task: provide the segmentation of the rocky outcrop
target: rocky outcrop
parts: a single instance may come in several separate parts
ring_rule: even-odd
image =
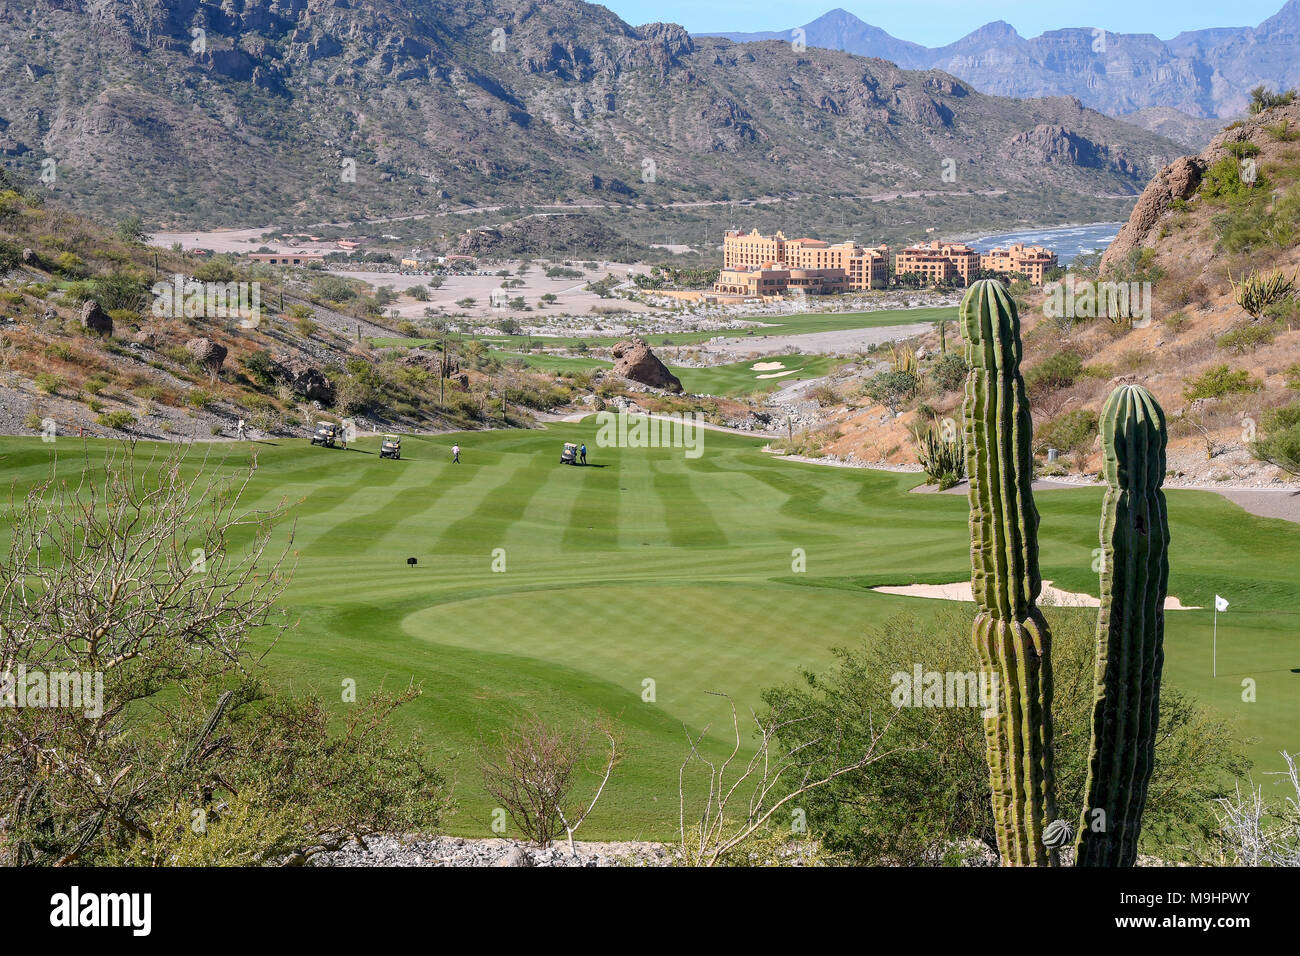
[[[1090,140],[1060,125],[1040,124],[1031,130],[1017,135],[1008,142],[1007,147],[1012,154],[1036,163],[1049,164],[1064,164],[1093,168],[1103,165],[1101,150]]]
[[[614,346],[611,353],[614,360],[613,373],[634,382],[679,393],[683,390],[680,382],[654,354],[642,338],[634,338],[633,340],[621,342]]]
[[[1195,196],[1207,171],[1215,164],[1233,155],[1239,144],[1251,144],[1252,160],[1259,169],[1281,159],[1292,148],[1286,139],[1275,134],[1279,128],[1300,129],[1300,101],[1286,105],[1270,109],[1234,124],[1214,137],[1206,148],[1197,155],[1184,156],[1164,167],[1146,187],[1129,218],[1103,256],[1101,267],[1104,272],[1124,262],[1132,251],[1150,244],[1159,231],[1158,226],[1176,202],[1190,200]]]
[[[200,337],[188,340],[185,344],[186,351],[201,365],[210,371],[219,371],[228,353],[227,348],[206,338]]]
[[[102,309],[98,302],[89,300],[83,303],[80,312],[80,321],[83,328],[90,332],[103,335],[111,335],[113,330],[113,321],[106,311]]]
[[[1126,260],[1131,251],[1141,247],[1162,216],[1171,209],[1175,201],[1189,199],[1200,185],[1207,163],[1200,156],[1186,156],[1178,159],[1160,171],[1143,192],[1130,217],[1103,255],[1101,266],[1103,272]]]
[[[273,360],[272,374],[278,382],[287,386],[297,394],[309,400],[319,402],[324,405],[332,405],[336,396],[335,387],[323,371],[298,357],[283,357]]]

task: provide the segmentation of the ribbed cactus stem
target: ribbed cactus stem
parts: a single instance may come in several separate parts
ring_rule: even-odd
[[[964,421],[969,490],[973,593],[978,608],[973,637],[982,668],[999,678],[999,703],[996,715],[985,720],[994,820],[1003,865],[1056,865],[1058,852],[1044,845],[1043,830],[1055,818],[1051,708],[1052,689],[1049,627],[1035,604],[1041,589],[1037,543],[1038,515],[1032,498],[1032,426],[1025,386],[1019,368],[1022,348],[1016,306],[999,281],[982,279],[971,286],[961,303],[960,318],[970,370],[965,388]]]
[[[1076,866],[1132,866],[1136,860],[1141,821],[1153,766],[1163,656],[1164,606],[1168,585],[1168,526],[1165,497],[1161,488],[1165,473],[1167,432],[1164,412],[1144,387],[1124,384],[1113,391],[1103,407],[1100,423],[1108,488],[1104,499],[1100,535],[1102,554],[1092,737],[1085,801],[1076,842]]]

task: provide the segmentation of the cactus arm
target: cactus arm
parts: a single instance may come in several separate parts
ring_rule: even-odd
[[[1055,818],[1052,754],[1050,631],[1035,604],[1041,589],[1037,545],[1038,516],[1032,497],[1032,427],[1025,385],[1019,371],[1021,348],[1017,308],[999,281],[983,280],[973,284],[962,301],[960,313],[969,371],[963,409],[969,490],[973,594],[977,605],[974,641],[982,670],[994,672],[1000,681],[998,713],[984,721],[995,827],[1003,865],[1055,865],[1058,854],[1043,843],[1043,828]]]
[[[1104,404],[1100,421],[1108,487],[1104,501],[1100,531],[1103,558],[1100,581],[1101,605],[1098,622],[1092,735],[1085,801],[1076,842],[1076,866],[1131,866],[1136,862],[1138,837],[1153,765],[1163,661],[1164,602],[1167,593],[1169,532],[1163,484],[1167,431],[1164,413],[1147,390],[1134,384],[1117,387]]]

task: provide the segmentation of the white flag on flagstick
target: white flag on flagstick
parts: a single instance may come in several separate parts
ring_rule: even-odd
[[[1216,611],[1226,611],[1229,606],[1229,602],[1222,597],[1216,594],[1215,599],[1215,607]]]

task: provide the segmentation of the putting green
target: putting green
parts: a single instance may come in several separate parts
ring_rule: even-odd
[[[232,467],[256,448],[259,466],[248,504],[295,500],[297,571],[284,603],[301,622],[265,659],[271,681],[291,689],[316,691],[342,712],[341,685],[354,679],[360,695],[420,682],[424,695],[398,713],[402,724],[418,729],[455,779],[460,811],[449,823],[453,833],[488,834],[492,804],[480,786],[475,751],[481,740],[529,713],[562,723],[602,713],[617,720],[628,754],[583,833],[586,838],[666,838],[676,833],[678,768],[686,752],[685,732],[710,728],[705,747],[721,756],[730,736],[730,710],[712,691],[732,694],[742,708],[758,704],[760,690],[829,663],[831,647],[856,643],[872,625],[900,612],[930,616],[940,602],[873,593],[875,584],[950,583],[969,576],[965,497],[908,494],[919,476],[817,466],[771,458],[756,439],[710,431],[696,460],[677,449],[597,448],[591,420],[532,431],[505,431],[404,438],[401,461],[380,461],[376,437],[345,451],[309,448],[304,440],[213,448]],[[1215,592],[1234,602],[1219,618],[1219,677],[1210,678],[1211,611],[1168,614],[1166,680],[1237,719],[1260,771],[1278,769],[1278,749],[1300,750],[1300,580],[1300,527],[1251,515],[1210,492],[1170,491],[1172,592],[1186,604],[1211,607]],[[1065,590],[1098,593],[1093,564],[1101,494],[1098,488],[1039,493],[1043,574]],[[0,462],[20,488],[46,473],[52,448],[36,439],[0,439]],[[563,441],[587,442],[591,467],[559,465]],[[78,467],[78,443],[59,441],[60,470]],[[1245,679],[1254,681],[1255,701],[1242,700]],[[462,447],[462,464],[449,461],[453,441]]]

